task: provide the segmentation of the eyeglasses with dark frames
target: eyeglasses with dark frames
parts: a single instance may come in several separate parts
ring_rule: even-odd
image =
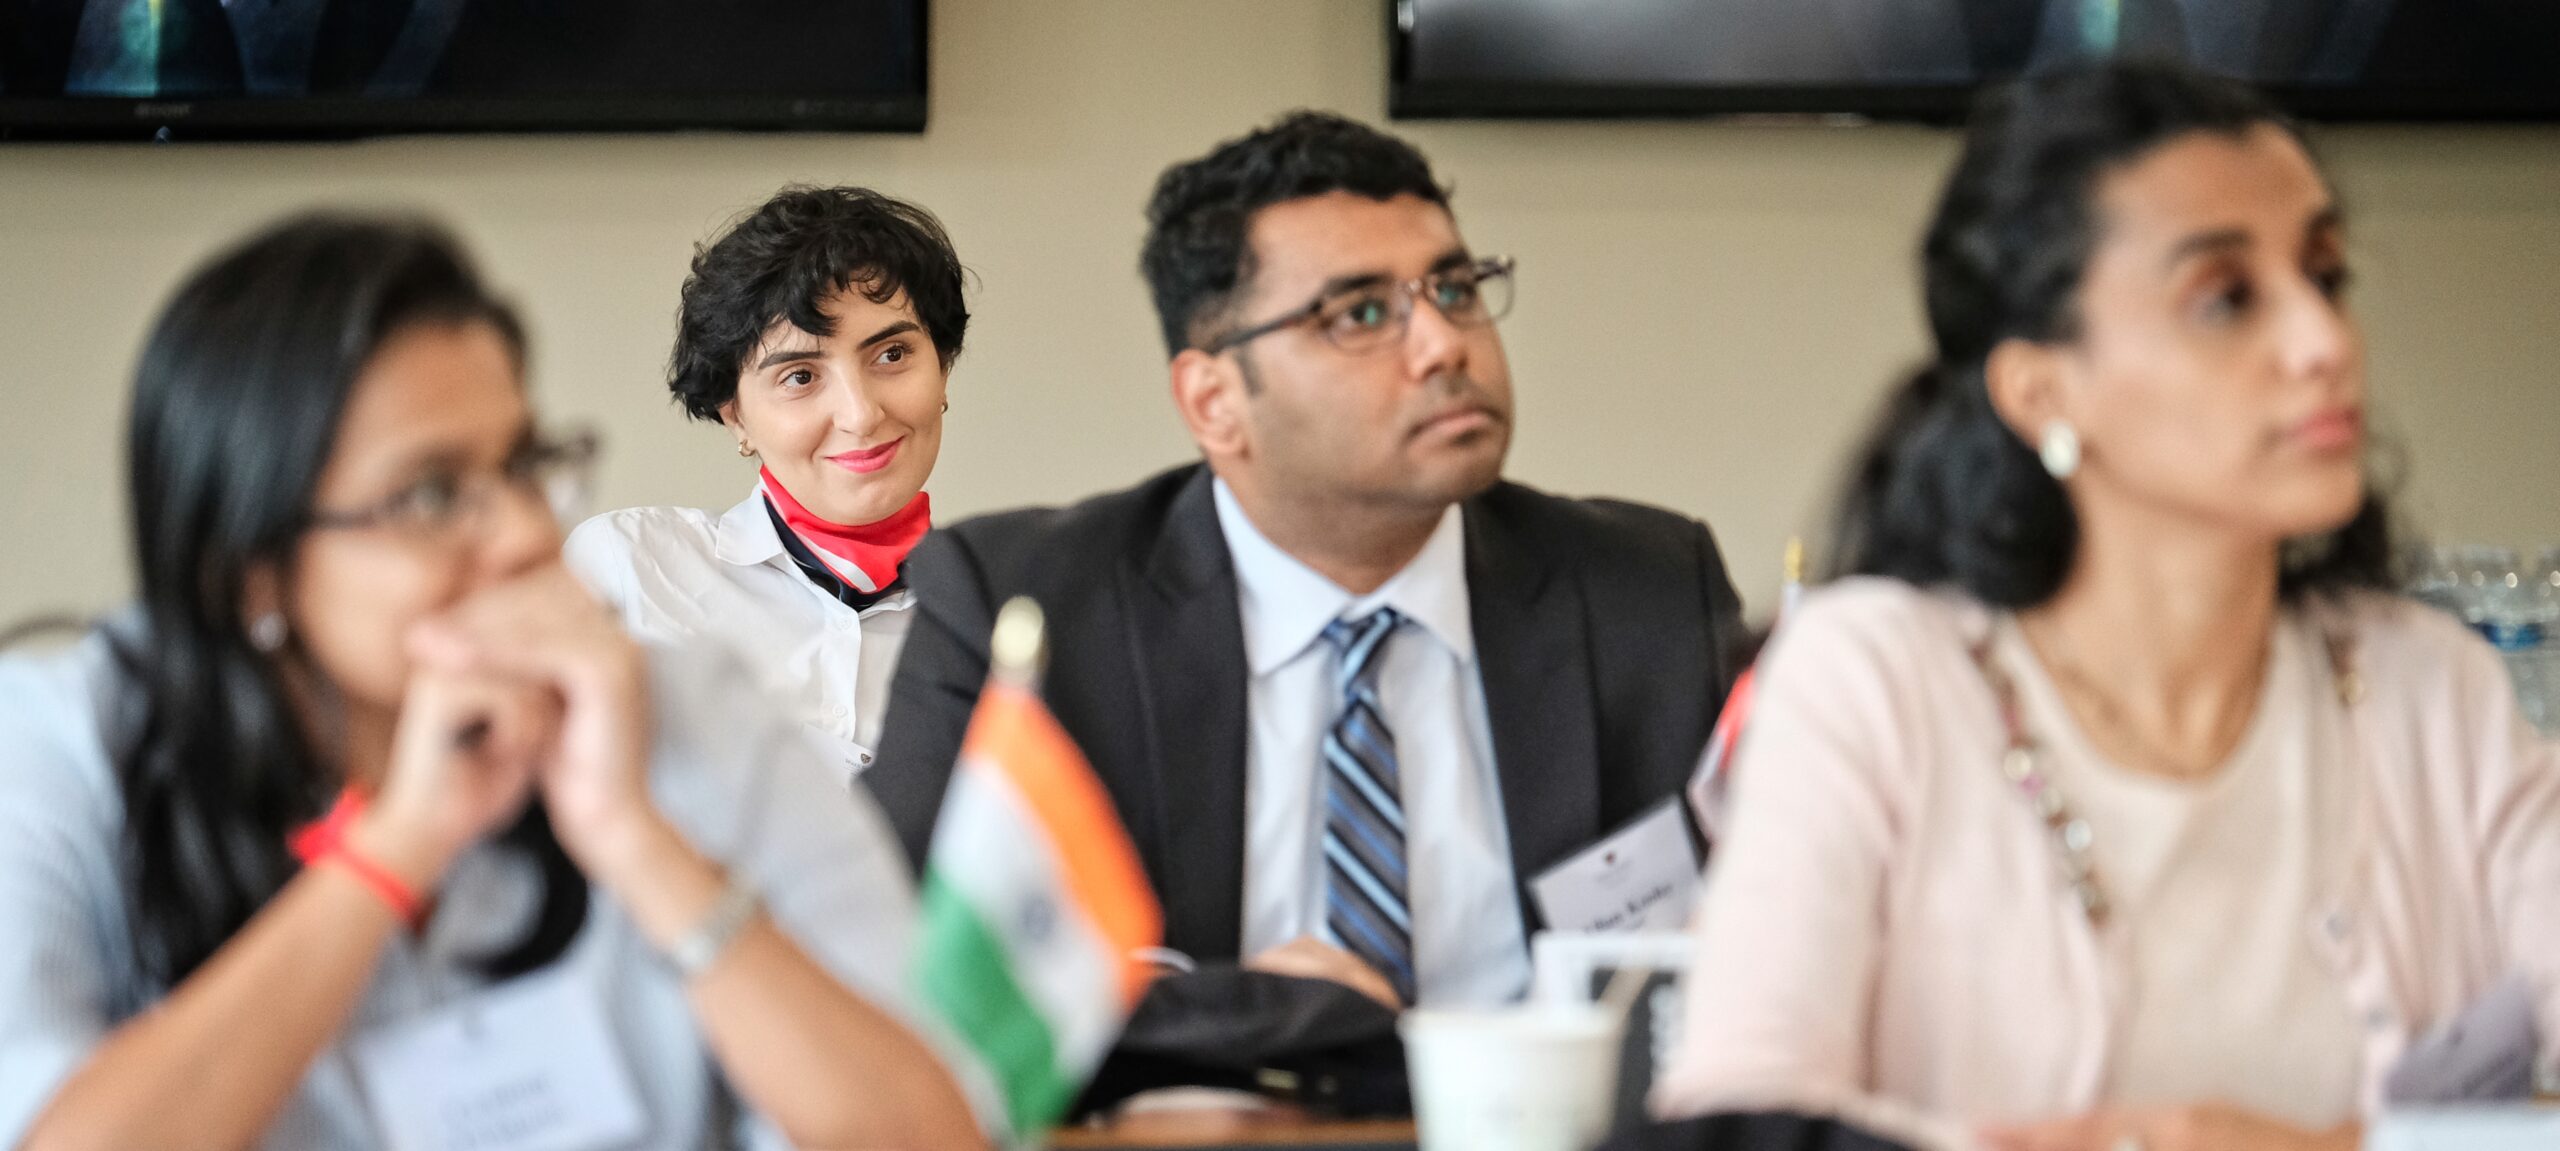
[[[531,436],[494,470],[429,469],[383,500],[359,509],[315,509],[305,520],[306,530],[382,530],[427,541],[450,541],[468,536],[482,525],[502,494],[512,492],[538,499],[560,522],[569,523],[583,514],[601,444],[597,433],[582,429],[555,436]]]
[[[1311,326],[1334,347],[1351,354],[1365,353],[1403,340],[1417,301],[1426,301],[1453,326],[1478,329],[1502,319],[1511,307],[1516,261],[1507,257],[1488,257],[1459,267],[1447,268],[1402,282],[1366,284],[1332,291],[1272,320],[1221,336],[1201,348],[1214,355],[1269,334],[1301,325]]]

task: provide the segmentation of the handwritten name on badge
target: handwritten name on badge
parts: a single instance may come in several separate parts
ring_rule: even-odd
[[[357,1038],[351,1048],[360,1081],[386,1144],[396,1151],[601,1151],[628,1146],[649,1131],[635,1083],[616,1048],[598,995],[561,973],[528,976],[476,994],[450,1006]]]
[[[565,1102],[555,1097],[548,1079],[537,1077],[492,1086],[486,1095],[448,1100],[441,1107],[438,1126],[444,1134],[443,1144],[459,1151],[478,1151],[517,1146],[567,1122]]]

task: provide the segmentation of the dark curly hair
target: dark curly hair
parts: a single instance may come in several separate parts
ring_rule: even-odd
[[[2235,137],[2269,126],[2301,139],[2298,127],[2249,89],[2165,63],[2109,63],[2033,77],[1987,93],[1971,118],[1962,153],[1938,204],[1923,247],[1926,308],[1937,354],[1894,393],[1853,467],[1834,523],[1831,575],[1884,575],[1922,586],[1952,585],[1990,605],[2017,609],[2041,604],[2058,592],[2078,549],[2079,525],[2065,491],[1993,408],[1985,380],[1986,360],[2003,340],[2065,341],[2079,332],[2078,294],[2099,232],[2095,203],[2101,180],[2172,142],[2201,133]],[[2366,502],[2349,524],[2323,538],[2296,541],[2286,549],[2280,590],[2289,598],[2319,590],[2396,585],[2386,502],[2369,487]]]
[[[864,188],[791,185],[697,249],[681,293],[678,332],[669,367],[669,388],[691,417],[717,422],[720,408],[735,397],[740,373],[767,330],[782,319],[819,336],[833,335],[833,325],[820,309],[827,300],[850,288],[883,305],[903,291],[946,370],[960,353],[969,317],[963,298],[964,269],[943,226],[932,213],[918,205]]]
[[[1211,338],[1211,326],[1225,320],[1239,288],[1255,274],[1247,233],[1256,211],[1275,204],[1341,190],[1381,201],[1408,194],[1446,207],[1450,192],[1436,182],[1426,157],[1406,142],[1341,116],[1298,110],[1246,136],[1222,143],[1205,156],[1169,167],[1158,180],[1146,212],[1148,230],[1140,260],[1170,357]]]

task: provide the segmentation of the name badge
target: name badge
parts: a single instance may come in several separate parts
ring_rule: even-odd
[[[519,978],[438,1011],[361,1036],[349,1048],[384,1144],[395,1151],[597,1151],[628,1146],[649,1132],[636,1085],[614,1046],[605,1013],[596,993],[555,972]]]
[[[1530,887],[1542,918],[1549,929],[1574,932],[1669,931],[1685,927],[1701,870],[1676,797],[1660,804],[1616,832],[1533,878]]]

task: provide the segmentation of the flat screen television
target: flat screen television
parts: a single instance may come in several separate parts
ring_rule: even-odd
[[[766,129],[921,131],[926,118],[926,0],[0,0],[0,138],[272,138],[421,132]]]
[[[1796,114],[1947,121],[1961,118],[1977,85],[2028,71],[2104,56],[2172,58],[2257,84],[2302,115],[2335,119],[2560,120],[2560,0],[1388,0],[1392,69],[1390,112],[1401,117],[1560,117]]]

